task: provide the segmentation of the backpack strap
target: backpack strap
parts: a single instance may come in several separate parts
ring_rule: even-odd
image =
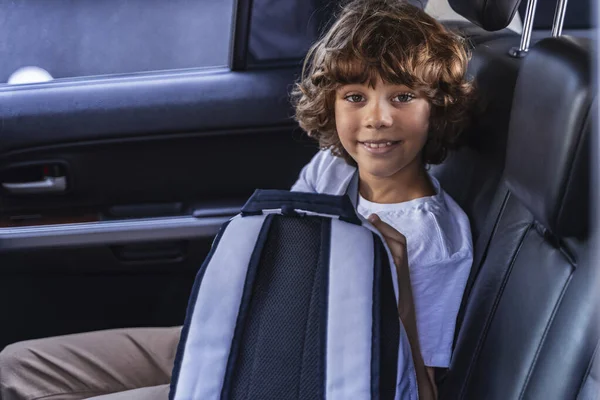
[[[353,175],[352,178],[349,183],[345,193],[349,198],[354,208],[355,209],[356,209],[358,205],[359,187],[359,179],[358,170],[356,170]]]

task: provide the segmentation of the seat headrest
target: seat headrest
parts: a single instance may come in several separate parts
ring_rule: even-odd
[[[587,232],[588,216],[589,138],[591,134],[592,104],[595,100],[591,76],[591,42],[562,37],[546,39],[540,42],[532,49],[523,62],[516,85],[510,122],[505,171],[505,179],[510,190],[530,211],[540,223],[558,237],[583,237]]]
[[[506,28],[510,23],[518,10],[521,0],[449,0],[449,4],[453,10],[473,23],[488,31],[497,31]]]

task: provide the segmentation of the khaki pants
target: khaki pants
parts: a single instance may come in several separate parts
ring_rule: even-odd
[[[93,398],[95,400],[164,400],[168,398],[169,384],[181,327],[171,328],[138,328],[101,331],[19,342],[8,346],[0,353],[0,400],[69,400]]]

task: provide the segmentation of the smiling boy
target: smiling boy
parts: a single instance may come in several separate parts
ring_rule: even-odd
[[[317,139],[322,149],[304,169],[292,190],[340,195],[346,194],[354,179],[358,184],[357,211],[380,230],[394,258],[400,290],[399,314],[409,338],[421,399],[437,398],[433,374],[434,368],[447,368],[450,362],[456,318],[472,262],[472,242],[468,218],[427,169],[428,165],[441,163],[455,144],[466,123],[474,89],[466,76],[468,57],[462,41],[423,11],[405,2],[390,0],[355,0],[346,5],[329,31],[309,50],[302,76],[292,95],[299,124],[312,137]]]

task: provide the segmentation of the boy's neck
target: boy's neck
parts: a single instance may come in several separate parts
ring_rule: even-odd
[[[420,163],[414,163],[414,165],[408,165],[404,168],[392,176],[383,178],[378,177],[362,172],[359,168],[359,191],[362,197],[371,202],[385,204],[390,204],[399,203],[412,200],[423,197],[435,195],[435,189],[424,166]]]

